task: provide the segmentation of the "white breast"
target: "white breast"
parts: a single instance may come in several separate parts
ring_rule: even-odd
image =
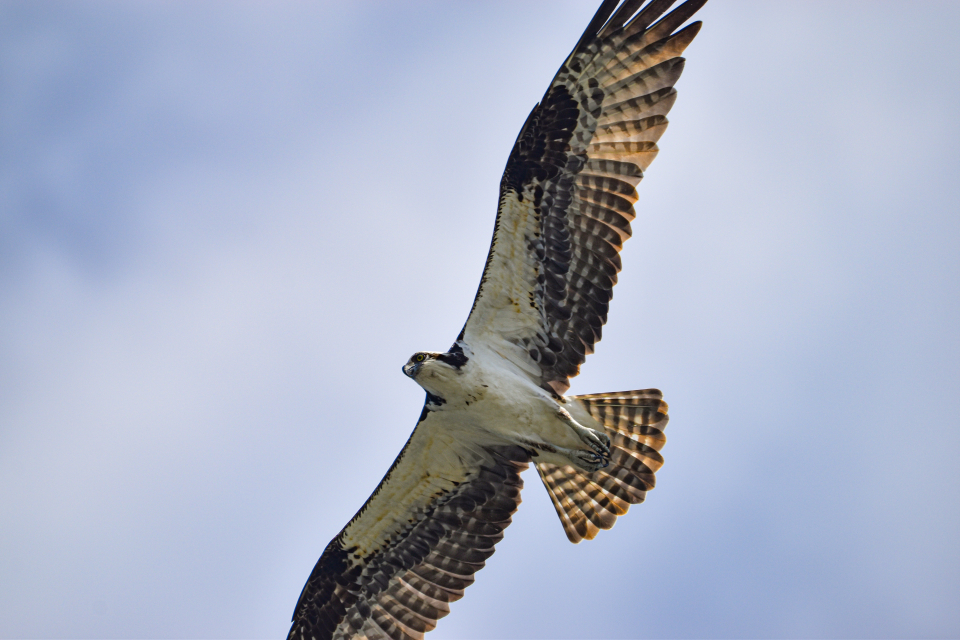
[[[458,371],[445,367],[432,367],[428,375],[416,380],[429,391],[443,398],[445,402],[436,409],[454,417],[479,442],[490,444],[521,444],[525,441],[536,440],[567,447],[580,446],[579,440],[557,416],[560,405],[549,393],[538,386],[513,362],[490,350],[484,349],[468,353],[468,362]]]

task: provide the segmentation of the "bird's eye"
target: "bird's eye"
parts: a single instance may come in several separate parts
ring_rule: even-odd
[[[421,362],[425,360],[425,355],[423,354],[418,354],[414,357],[417,362]]]

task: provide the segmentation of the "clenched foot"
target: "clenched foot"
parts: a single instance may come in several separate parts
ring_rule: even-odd
[[[610,454],[610,439],[606,434],[590,428],[582,427],[579,433],[581,440],[590,447],[603,461],[605,466],[609,462]]]
[[[567,455],[571,457],[577,465],[589,471],[593,471],[605,467],[609,464],[611,452],[610,447],[610,439],[604,432],[581,426],[564,408],[558,408],[557,417],[571,428],[579,437],[581,441],[589,447],[591,451],[575,450],[567,450]]]
[[[583,470],[591,473],[609,465],[609,455],[603,457],[598,453],[592,451],[578,450],[569,451],[575,465]]]

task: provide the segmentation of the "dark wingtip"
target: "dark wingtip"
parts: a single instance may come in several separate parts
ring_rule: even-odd
[[[567,62],[578,52],[583,45],[598,36],[600,31],[613,13],[620,0],[604,0],[567,58]]]
[[[701,8],[706,4],[707,0],[687,0],[660,20],[649,29],[651,35],[654,40],[670,35],[675,29],[692,16]]]
[[[626,0],[617,10],[605,25],[600,33],[598,34],[600,38],[606,37],[611,33],[623,27],[642,5],[645,0]]]

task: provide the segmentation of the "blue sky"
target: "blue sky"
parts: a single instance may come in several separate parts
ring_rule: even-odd
[[[424,395],[399,369],[413,351],[447,348],[468,313],[492,231],[500,172],[519,127],[596,9],[592,2],[194,4],[1,2],[0,18],[0,636],[55,638],[264,638],[284,635],[300,588],[321,551],[372,491],[414,426]],[[639,187],[638,217],[602,341],[572,386],[572,394],[659,386],[672,407],[664,467],[649,499],[592,542],[569,545],[535,473],[527,473],[523,504],[498,551],[431,638],[780,637],[956,637],[960,630],[960,311],[960,85],[960,5],[953,3],[712,1],[698,15],[706,24],[693,44],[660,155]]]

